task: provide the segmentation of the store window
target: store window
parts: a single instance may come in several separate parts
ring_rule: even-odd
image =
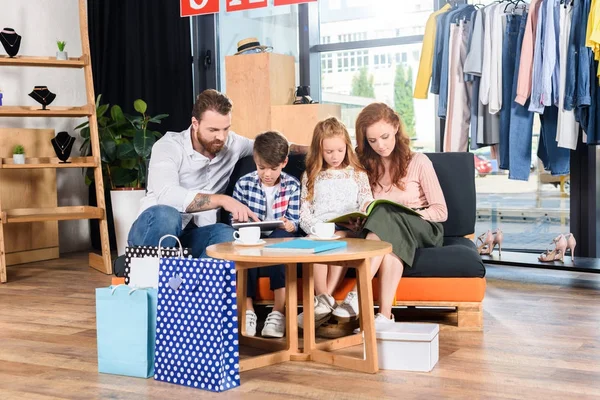
[[[362,108],[374,101],[382,101],[397,109],[403,117],[413,139],[413,148],[424,151],[435,151],[435,121],[432,117],[434,104],[433,96],[426,100],[413,100],[412,95],[420,58],[422,43],[419,39],[413,43],[394,46],[378,47],[321,53],[321,102],[340,104],[342,108],[342,118],[354,139],[354,121]],[[342,0],[341,9],[332,8],[331,0],[319,0],[321,44],[325,44],[328,37],[334,38],[340,43],[365,40],[398,37],[417,34],[423,36],[426,21],[433,8],[433,0],[392,1],[386,0],[376,1]],[[334,61],[335,69],[326,68],[330,59]]]
[[[226,0],[221,0],[221,11],[218,17],[218,45],[219,59],[221,67],[219,81],[221,90],[226,92],[225,66],[225,56],[236,54],[238,41],[251,37],[255,37],[260,41],[261,45],[272,46],[274,53],[290,55],[296,58],[296,81],[299,82],[298,65],[299,48],[298,43],[298,5],[270,7],[257,9],[226,13]],[[334,63],[325,61],[325,68],[332,68]],[[326,38],[328,43],[330,38]]]
[[[435,96],[430,94],[426,100],[413,99],[412,94],[421,54],[422,40],[410,41],[424,33],[427,19],[434,10],[434,0],[380,0],[376,2],[355,0],[319,0],[319,33],[321,37],[331,37],[333,42],[345,42],[349,40],[409,38],[394,46],[377,46],[360,49],[351,48],[320,52],[323,66],[331,59],[337,68],[321,68],[321,102],[341,104],[343,121],[353,136],[355,119],[362,108],[374,101],[382,101],[396,109],[406,123],[415,151],[435,152],[436,123]],[[477,217],[476,236],[489,229],[501,229],[504,233],[503,250],[540,252],[553,247],[550,243],[558,234],[570,231],[570,176],[556,177],[546,171],[537,156],[541,125],[536,115],[533,131],[530,175],[527,181],[509,180],[507,171],[499,170],[494,151],[490,146],[474,151],[476,159]],[[492,1],[469,1],[485,5]],[[355,60],[360,58],[364,61],[361,65]]]

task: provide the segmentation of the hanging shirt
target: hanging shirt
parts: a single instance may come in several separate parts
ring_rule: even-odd
[[[592,0],[589,14],[588,19],[586,37],[586,46],[591,48],[594,54],[594,59],[598,61],[600,58],[600,1],[596,0]],[[600,78],[600,69],[596,71],[596,76]]]
[[[558,0],[545,0],[545,21],[543,27],[543,40],[542,63],[541,79],[538,90],[539,98],[534,99],[541,106],[549,106],[553,105],[553,79],[557,62],[557,47],[559,31],[555,22],[555,17],[558,12],[559,5]],[[555,78],[554,82],[558,81]]]
[[[452,8],[447,4],[443,7],[430,15],[426,23],[420,60],[414,91],[414,98],[423,99],[427,98],[430,83],[432,76],[432,72],[437,25],[438,16],[445,13]]]
[[[532,0],[530,4],[525,31],[523,38],[518,75],[517,92],[515,100],[519,105],[525,105],[526,101],[530,97],[531,89],[532,71],[534,55],[534,45],[536,41],[537,30],[539,10],[543,0]]]
[[[544,6],[547,0],[543,0],[540,12],[540,18],[538,18],[536,30],[536,40],[534,46],[534,55],[531,79],[531,97],[528,111],[543,114],[545,107],[541,104],[542,82],[543,54],[544,50],[544,31],[547,8]]]
[[[573,110],[567,110],[563,108],[564,104],[565,93],[567,74],[566,66],[567,66],[567,52],[569,44],[569,35],[571,31],[571,25],[573,14],[573,7],[570,6],[566,8],[560,6],[560,36],[559,40],[560,44],[559,57],[560,62],[559,93],[557,138],[556,138],[559,147],[567,148],[575,150],[577,145],[579,125],[575,119],[575,114]]]
[[[489,111],[492,115],[498,113],[502,107],[502,54],[505,25],[504,10],[507,6],[504,4],[500,4],[495,7],[492,17],[492,28],[491,37],[492,41],[491,48],[491,62],[489,98]]]
[[[483,50],[483,59],[479,98],[480,102],[484,105],[489,105],[489,97],[491,82],[492,45],[493,17],[495,10],[498,5],[492,5],[484,9],[484,27]]]

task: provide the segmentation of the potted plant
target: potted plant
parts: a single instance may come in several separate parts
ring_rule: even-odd
[[[167,118],[167,114],[152,116],[147,114],[147,104],[140,98],[133,103],[134,110],[140,115],[131,116],[124,113],[119,105],[100,105],[101,96],[98,97],[96,106],[103,176],[105,185],[109,188],[118,254],[124,254],[129,230],[137,215],[141,198],[145,196],[145,191],[147,175],[147,167],[153,145],[163,134],[150,129],[150,124],[160,124],[162,119]],[[82,154],[90,154],[90,139],[89,122],[80,125],[75,129],[80,129],[83,142],[80,149]],[[93,170],[89,169],[85,175],[86,183],[91,184],[93,180]]]
[[[57,41],[58,52],[56,52],[56,56],[57,60],[67,60],[68,58],[68,53],[65,51],[64,50],[66,45],[66,41]]]
[[[16,164],[25,164],[25,151],[23,146],[19,144],[14,146],[13,153],[13,163]]]

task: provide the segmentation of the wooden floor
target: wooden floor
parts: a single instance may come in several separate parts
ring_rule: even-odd
[[[396,399],[475,398],[564,399],[600,398],[600,275],[594,274],[489,266],[487,276],[488,288],[484,305],[484,333],[474,333],[443,330],[440,335],[440,361],[431,373],[383,371],[376,375],[361,374],[307,362],[293,362],[242,373],[242,387],[220,395],[156,381],[99,374],[96,366],[95,301],[94,288],[108,285],[111,278],[85,266],[87,254],[69,256],[56,261],[8,267],[8,284],[0,285],[0,399],[104,399],[249,398],[272,399],[292,398],[323,399]]]

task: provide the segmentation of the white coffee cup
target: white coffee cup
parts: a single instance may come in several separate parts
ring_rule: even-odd
[[[243,227],[233,233],[233,237],[244,244],[253,244],[258,243],[260,239],[261,233],[260,227]]]
[[[335,224],[333,223],[318,223],[311,227],[311,234],[324,239],[333,237],[335,233]]]

